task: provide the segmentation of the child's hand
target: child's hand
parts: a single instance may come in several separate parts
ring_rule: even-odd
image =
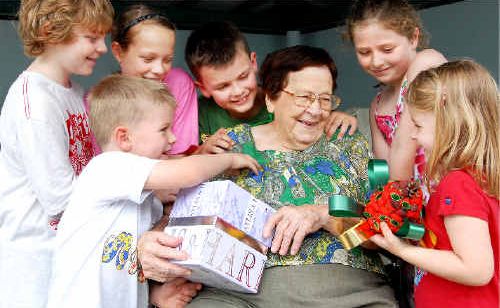
[[[329,140],[336,131],[336,130],[340,128],[339,135],[338,133],[337,139],[341,139],[348,130],[349,130],[348,134],[352,136],[357,129],[357,118],[346,113],[338,111],[332,111],[327,121],[325,128],[325,132]]]
[[[217,154],[224,153],[231,150],[234,144],[234,142],[227,134],[226,130],[224,128],[220,128],[216,133],[209,137],[207,139],[198,149],[195,153],[198,154]]]
[[[199,290],[201,290],[202,286],[201,284],[188,281],[184,278],[177,278],[171,281],[161,284],[150,284],[150,302],[154,305],[161,308],[181,308],[186,306],[197,294]]]
[[[259,170],[263,169],[261,167],[255,159],[250,156],[245,154],[235,153],[225,154],[227,155],[231,155],[231,165],[230,169],[234,170],[246,168],[250,169],[254,174],[259,174]]]
[[[154,190],[153,192],[156,197],[163,203],[173,202],[176,200],[176,196],[179,190],[177,188],[176,190],[172,189],[163,189],[159,190]]]
[[[403,240],[392,233],[392,232],[385,222],[381,222],[381,228],[383,236],[379,234],[374,235],[370,239],[371,241],[380,247],[390,252],[395,255],[400,256],[402,251],[405,247],[410,245]]]

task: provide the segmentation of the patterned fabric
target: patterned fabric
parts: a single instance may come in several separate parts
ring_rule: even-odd
[[[352,136],[346,136],[341,140],[337,140],[335,135],[329,142],[324,135],[315,144],[303,151],[282,152],[271,150],[260,151],[256,149],[249,124],[242,124],[228,130],[228,134],[236,143],[233,151],[249,154],[259,162],[264,170],[256,175],[249,172],[244,172],[232,180],[256,197],[270,204],[273,208],[278,209],[283,206],[293,205],[298,206],[306,204],[326,204],[329,196],[335,194],[343,194],[351,197],[359,202],[365,202],[367,190],[367,165],[370,155],[366,139],[359,132]],[[319,230],[305,238],[299,253],[294,256],[290,255],[282,256],[269,252],[266,267],[292,265],[338,263],[383,274],[381,261],[377,253],[359,248],[349,251],[344,249],[335,236],[324,230]]]
[[[396,105],[396,109],[395,114],[391,115],[383,115],[379,114],[378,109],[375,109],[375,120],[378,128],[382,133],[385,140],[389,146],[392,144],[393,138],[401,117],[401,113],[403,112],[404,108],[404,96],[408,89],[408,81],[405,79],[402,84]],[[423,176],[425,169],[425,155],[424,151],[421,146],[417,151],[415,159],[414,172],[414,178],[419,180],[423,183],[424,178]],[[378,92],[376,100],[378,105],[381,99],[382,92]],[[429,195],[423,184],[422,187],[427,201]]]

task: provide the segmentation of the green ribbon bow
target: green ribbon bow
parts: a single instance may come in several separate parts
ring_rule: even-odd
[[[364,205],[358,203],[348,196],[342,195],[333,195],[329,197],[329,215],[337,217],[362,217],[364,210]],[[371,190],[381,190],[389,180],[389,168],[387,162],[381,159],[371,159],[368,164],[368,172],[369,186]],[[417,241],[421,239],[425,233],[425,229],[423,225],[414,223],[409,221],[405,218],[405,221],[399,230],[395,234],[401,237]]]

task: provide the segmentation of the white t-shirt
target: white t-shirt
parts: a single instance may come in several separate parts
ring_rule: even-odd
[[[151,228],[154,222],[158,221],[162,214],[161,202],[149,191],[143,191],[144,185],[153,167],[159,161],[122,152],[106,152],[95,157],[84,170],[77,180],[68,206],[61,220],[57,234],[48,306],[53,308],[74,307],[114,307],[127,308],[147,307],[148,297],[147,283],[139,283],[137,277],[137,240],[140,235]]]
[[[63,211],[68,202],[75,174],[79,173],[92,157],[93,153],[90,141],[87,117],[83,103],[83,90],[75,83],[69,89],[39,73],[24,71],[16,80],[10,88],[4,103],[0,118],[0,307],[44,307],[46,303],[53,243],[57,219],[56,215]]]

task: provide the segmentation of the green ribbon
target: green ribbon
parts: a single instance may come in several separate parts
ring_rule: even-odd
[[[389,167],[386,161],[381,159],[371,159],[368,163],[368,177],[371,190],[382,189],[387,183],[389,179]]]
[[[343,195],[333,195],[329,197],[329,213],[331,216],[342,217],[359,217],[363,212],[364,206],[357,203],[351,198]]]
[[[364,205],[358,203],[348,196],[340,195],[331,195],[328,200],[329,206],[329,215],[337,217],[360,217],[364,210]],[[371,159],[368,163],[368,176],[370,188],[371,190],[380,189],[389,181],[389,168],[387,163],[385,160],[377,159]]]
[[[404,223],[401,227],[401,228],[394,234],[398,236],[416,241],[419,241],[423,236],[425,232],[425,228],[423,225],[410,222],[409,221],[405,219]]]

